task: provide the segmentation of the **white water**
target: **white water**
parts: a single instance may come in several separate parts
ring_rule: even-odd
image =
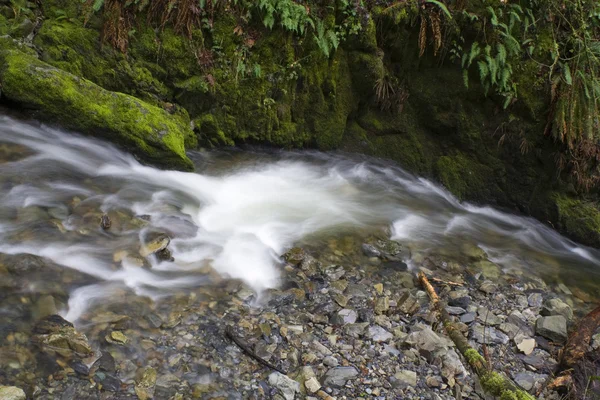
[[[221,152],[194,154],[199,173],[164,171],[141,165],[130,156],[108,144],[41,126],[33,126],[4,117],[0,119],[0,143],[18,144],[29,149],[28,155],[17,161],[0,164],[0,253],[29,253],[49,258],[56,263],[94,277],[98,283],[77,288],[71,294],[65,318],[75,321],[93,302],[105,300],[124,288],[146,296],[161,296],[173,289],[201,286],[208,278],[199,271],[208,265],[225,277],[240,278],[258,292],[279,285],[280,256],[288,248],[317,234],[389,225],[392,229],[392,238],[407,243],[415,249],[460,248],[463,243],[473,243],[485,250],[491,260],[507,268],[536,269],[542,274],[549,264],[600,281],[598,273],[599,251],[579,246],[534,220],[505,213],[492,208],[460,203],[443,189],[424,179],[415,177],[395,166],[375,161],[341,155],[303,152],[270,154],[257,152]],[[176,262],[152,262],[152,269],[139,268],[126,259],[115,267],[112,254],[123,249],[136,249],[149,232],[167,232],[173,239],[170,246]],[[101,232],[98,222],[83,227],[79,207],[102,212],[117,210],[150,216],[148,226],[112,233]],[[67,232],[61,235],[46,232],[36,224],[40,220],[24,218],[21,209],[33,206],[54,211],[58,216]],[[14,241],[14,235],[25,230],[31,233],[27,241]],[[73,206],[73,197],[79,198],[82,202]]]

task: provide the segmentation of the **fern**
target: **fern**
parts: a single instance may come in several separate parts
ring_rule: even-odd
[[[427,3],[433,4],[440,8],[445,15],[450,19],[452,19],[452,16],[449,10],[445,4],[440,1],[434,0],[426,0],[426,4]]]

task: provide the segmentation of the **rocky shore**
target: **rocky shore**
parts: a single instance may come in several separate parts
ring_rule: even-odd
[[[301,399],[487,399],[477,379],[445,333],[430,308],[429,297],[419,286],[415,273],[422,271],[429,277],[472,345],[488,356],[495,369],[513,380],[519,387],[544,399],[559,399],[558,394],[541,391],[557,363],[557,354],[576,316],[589,309],[589,297],[562,284],[551,285],[532,275],[518,270],[504,270],[485,258],[485,253],[476,247],[465,249],[461,262],[440,254],[413,253],[403,245],[376,235],[361,239],[349,237],[330,239],[325,249],[295,248],[282,255],[284,282],[279,290],[270,290],[258,295],[240,282],[212,276],[210,285],[156,302],[124,292],[121,304],[98,305],[77,321],[77,328],[54,313],[61,295],[40,293],[36,302],[26,294],[24,276],[35,270],[59,273],[47,260],[26,255],[1,256],[0,274],[9,287],[0,297],[3,316],[11,311],[16,323],[2,325],[0,332],[0,386],[0,400],[34,399]],[[164,236],[155,250],[164,251]]]

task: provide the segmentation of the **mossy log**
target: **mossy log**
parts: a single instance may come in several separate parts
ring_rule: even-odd
[[[477,350],[470,346],[466,338],[460,331],[446,310],[445,304],[442,302],[427,278],[422,271],[419,275],[420,282],[430,297],[434,310],[438,312],[439,317],[448,335],[452,340],[471,368],[478,376],[482,386],[486,392],[503,400],[536,400],[533,396],[518,388],[512,381],[500,374],[492,370],[484,358]]]
[[[108,91],[89,81],[66,72],[41,61],[33,54],[22,50],[9,38],[0,38],[0,79],[2,100],[18,104],[34,111],[62,126],[82,132],[102,136],[125,147],[143,159],[169,168],[192,170],[194,166],[186,155],[184,144],[186,138],[193,135],[189,122],[182,117],[169,114],[164,110],[122,93]]]

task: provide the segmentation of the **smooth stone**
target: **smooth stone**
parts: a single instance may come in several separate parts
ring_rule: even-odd
[[[460,317],[460,321],[463,323],[468,324],[474,321],[476,317],[476,313],[473,312],[469,312],[471,313],[464,314]]]
[[[566,318],[567,322],[573,318],[573,312],[571,307],[561,300],[557,298],[553,298],[545,301],[542,309],[540,313],[543,316],[548,316],[561,315]]]
[[[365,256],[370,257],[379,257],[381,256],[381,252],[374,246],[370,244],[364,243],[362,245],[362,251]]]
[[[491,281],[487,280],[480,285],[479,290],[487,294],[492,294],[497,292],[498,290],[498,286]]]
[[[446,311],[451,315],[462,315],[466,313],[466,311],[464,308],[458,307],[454,307],[448,306],[450,307],[446,307]]]
[[[329,367],[337,367],[339,363],[337,359],[335,357],[331,356],[324,357],[323,364]]]
[[[26,396],[25,392],[21,389],[17,387],[11,386],[0,386],[0,399],[3,400],[26,400]]]
[[[567,337],[567,322],[565,317],[561,315],[553,315],[555,316],[540,317],[536,322],[536,333],[546,338],[555,342],[562,342],[566,341]]]
[[[268,381],[270,385],[278,389],[286,400],[294,400],[296,393],[300,393],[300,383],[278,372],[274,372],[269,375]]]
[[[533,307],[538,308],[542,306],[543,301],[543,297],[541,293],[533,293],[529,295],[527,299],[529,307]]]
[[[386,342],[393,338],[393,334],[389,332],[383,328],[377,325],[373,326],[368,327],[367,336],[376,342]]]
[[[330,322],[335,325],[339,325],[354,324],[358,317],[356,311],[349,309],[343,309],[334,314]]]
[[[394,386],[399,387],[415,387],[417,384],[417,373],[413,371],[407,370],[402,370],[393,375],[397,382],[394,382]]]
[[[354,367],[350,366],[348,367],[336,367],[329,370],[325,373],[324,385],[334,388],[340,388],[344,386],[348,380],[354,378],[359,375],[359,371]]]

